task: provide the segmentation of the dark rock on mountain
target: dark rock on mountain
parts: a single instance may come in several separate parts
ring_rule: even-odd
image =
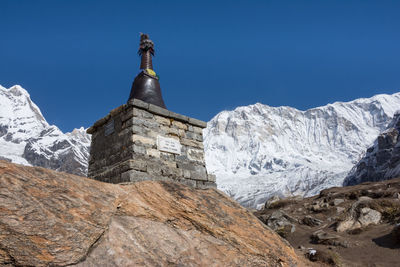
[[[389,124],[386,130],[379,135],[372,146],[368,148],[365,154],[362,158],[353,168],[345,179],[343,185],[345,186],[354,185],[369,181],[378,181],[391,179],[400,176],[400,134],[399,136],[400,128],[400,113],[396,113],[393,119]]]

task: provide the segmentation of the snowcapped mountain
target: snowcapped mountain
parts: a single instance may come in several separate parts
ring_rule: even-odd
[[[324,106],[303,111],[288,107],[272,107],[258,103],[254,105],[239,107],[232,111],[224,111],[218,114],[208,123],[208,127],[204,130],[205,152],[207,168],[210,172],[217,175],[217,186],[245,206],[254,207],[263,203],[273,195],[310,195],[317,194],[320,190],[334,186],[341,186],[346,175],[359,159],[361,155],[387,125],[393,117],[394,113],[400,108],[400,92],[392,95],[379,95],[369,98],[358,99],[350,102],[338,102]]]
[[[258,103],[254,105],[239,107],[232,111],[224,111],[218,114],[208,123],[208,127],[204,131],[204,141],[206,161],[208,171],[217,175],[217,186],[245,206],[254,207],[264,203],[271,195],[313,195],[325,188],[342,185],[345,177],[362,156],[364,151],[372,144],[380,132],[384,131],[396,112],[400,107],[400,92],[392,95],[377,95],[371,98],[358,99],[350,102],[338,102],[321,107],[302,111],[289,107],[272,107]],[[0,86],[0,159],[8,159],[16,163],[39,166],[86,176],[89,155],[90,137],[83,128],[73,130],[71,133],[63,133],[55,125],[49,125],[25,89],[17,85],[7,89]]]
[[[81,175],[86,175],[87,169],[87,158],[89,157],[90,137],[83,128],[75,129],[70,133],[63,133],[60,129],[53,125],[48,124],[37,105],[33,103],[28,92],[19,85],[16,85],[8,89],[0,86],[0,158],[9,160],[13,162],[28,165],[40,166],[70,173]]]
[[[352,169],[345,179],[343,184],[344,186],[353,185],[369,181],[378,181],[396,178],[400,176],[400,113],[396,113],[393,119],[389,124],[386,130],[377,137],[372,146],[367,149],[362,158]]]

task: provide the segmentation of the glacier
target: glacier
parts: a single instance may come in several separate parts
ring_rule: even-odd
[[[205,159],[208,171],[216,175],[218,188],[225,192],[245,206],[254,208],[261,207],[269,197],[274,195],[285,196],[299,195],[304,196],[310,196],[318,193],[323,189],[336,186],[342,186],[343,181],[347,174],[380,132],[384,130],[400,106],[400,92],[390,95],[382,94],[367,98],[363,98],[348,102],[336,102],[332,104],[303,111],[288,106],[273,107],[259,103],[247,106],[239,107],[231,111],[223,111],[216,115],[208,124],[204,132]]]

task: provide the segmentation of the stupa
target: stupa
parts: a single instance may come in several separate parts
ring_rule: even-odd
[[[140,43],[138,52],[141,57],[140,72],[134,80],[127,103],[116,108],[103,118],[94,123],[87,131],[92,137],[91,147],[88,171],[88,177],[105,182],[116,183],[124,183],[148,180],[162,180],[179,182],[197,188],[216,187],[215,176],[207,173],[205,163],[202,131],[206,126],[206,122],[167,110],[162,97],[159,79],[153,68],[152,61],[154,54],[154,44],[147,34],[141,34]]]

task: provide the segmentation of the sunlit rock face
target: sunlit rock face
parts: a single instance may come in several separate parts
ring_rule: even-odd
[[[216,115],[209,123],[204,133],[205,139],[206,164],[209,171],[217,175],[217,184],[219,188],[233,197],[245,206],[256,207],[263,204],[271,195],[289,195],[293,194],[310,196],[318,193],[321,189],[342,185],[344,179],[354,164],[358,162],[362,154],[373,142],[380,132],[384,130],[400,106],[400,92],[392,95],[379,95],[369,98],[358,99],[350,102],[338,102],[324,106],[303,111],[288,107],[272,107],[258,103],[254,105],[239,107],[232,111],[224,111]]]
[[[0,161],[0,249],[0,266],[7,266],[241,266],[309,266],[303,261],[303,257],[298,257],[291,246],[244,208],[221,192],[215,189],[202,190],[172,182],[148,181],[125,185],[105,183],[82,177],[38,167],[29,167]]]

